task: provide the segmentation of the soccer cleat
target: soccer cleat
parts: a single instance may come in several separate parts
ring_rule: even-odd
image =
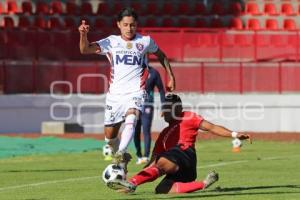
[[[114,164],[120,165],[123,169],[124,168],[126,175],[128,171],[127,168],[127,166],[130,161],[132,158],[132,156],[127,152],[118,152],[120,151],[116,152],[116,154],[114,154],[112,161],[113,165]]]
[[[121,152],[119,151],[114,154],[112,162],[115,164],[125,163],[129,163],[132,158],[132,157],[129,153],[125,152]]]
[[[136,186],[133,184],[125,180],[115,179],[116,180],[111,180],[107,182],[107,186],[112,189],[115,190],[119,191],[117,192],[128,193],[132,193],[136,190]]]
[[[209,187],[213,184],[218,181],[219,177],[218,173],[214,172],[216,171],[212,171],[210,172],[209,172],[207,176],[204,181],[203,181],[205,185],[204,189],[208,188]]]

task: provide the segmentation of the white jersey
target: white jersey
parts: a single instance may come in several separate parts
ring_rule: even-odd
[[[101,50],[100,54],[107,56],[111,64],[111,68],[110,83],[109,92],[112,94],[121,94],[132,93],[144,89],[146,80],[148,75],[147,69],[147,53],[153,53],[157,51],[158,47],[155,43],[150,36],[143,36],[139,34],[136,34],[135,38],[129,41],[126,41],[119,36],[115,35],[112,35],[106,38],[96,41]]]

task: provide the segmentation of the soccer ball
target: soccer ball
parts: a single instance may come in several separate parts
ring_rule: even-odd
[[[105,169],[102,174],[102,178],[105,183],[107,183],[109,181],[118,179],[121,180],[125,180],[126,178],[126,174],[124,169],[118,165],[114,164],[109,164],[111,165],[108,165]]]
[[[105,146],[104,144],[102,151],[103,149],[103,154],[105,157],[108,156],[112,156],[112,151],[111,147],[107,144]]]

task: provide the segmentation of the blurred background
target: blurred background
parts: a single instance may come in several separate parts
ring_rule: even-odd
[[[184,101],[196,106],[192,108],[205,116],[230,128],[241,131],[274,132],[289,132],[300,131],[300,126],[297,120],[300,115],[299,108],[300,74],[299,53],[300,4],[299,0],[168,0],[164,1],[154,0],[134,0],[130,1],[66,0],[61,1],[41,0],[34,1],[22,0],[0,0],[0,93],[0,133],[18,132],[40,132],[42,123],[46,121],[61,121],[65,123],[74,123],[84,127],[83,132],[93,133],[102,133],[104,95],[107,89],[105,81],[99,74],[109,77],[110,69],[105,56],[91,55],[81,55],[79,51],[79,34],[77,28],[83,18],[90,24],[89,41],[95,41],[118,32],[116,25],[116,14],[125,6],[132,6],[139,13],[139,32],[151,36],[170,59],[177,81],[177,92],[181,93]],[[150,64],[157,68],[166,82],[166,75],[155,59],[151,56]],[[165,125],[158,116],[154,121],[153,129],[158,131]]]

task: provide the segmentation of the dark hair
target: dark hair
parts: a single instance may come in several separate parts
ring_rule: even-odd
[[[127,8],[123,8],[118,14],[117,17],[117,21],[121,22],[120,21],[124,18],[122,17],[128,16],[132,16],[135,20],[136,21],[138,20],[138,16],[134,9],[130,7],[125,7]]]
[[[173,93],[168,93],[167,95],[166,93],[165,100],[166,102],[170,102],[180,104],[182,104],[181,98],[177,95]]]

